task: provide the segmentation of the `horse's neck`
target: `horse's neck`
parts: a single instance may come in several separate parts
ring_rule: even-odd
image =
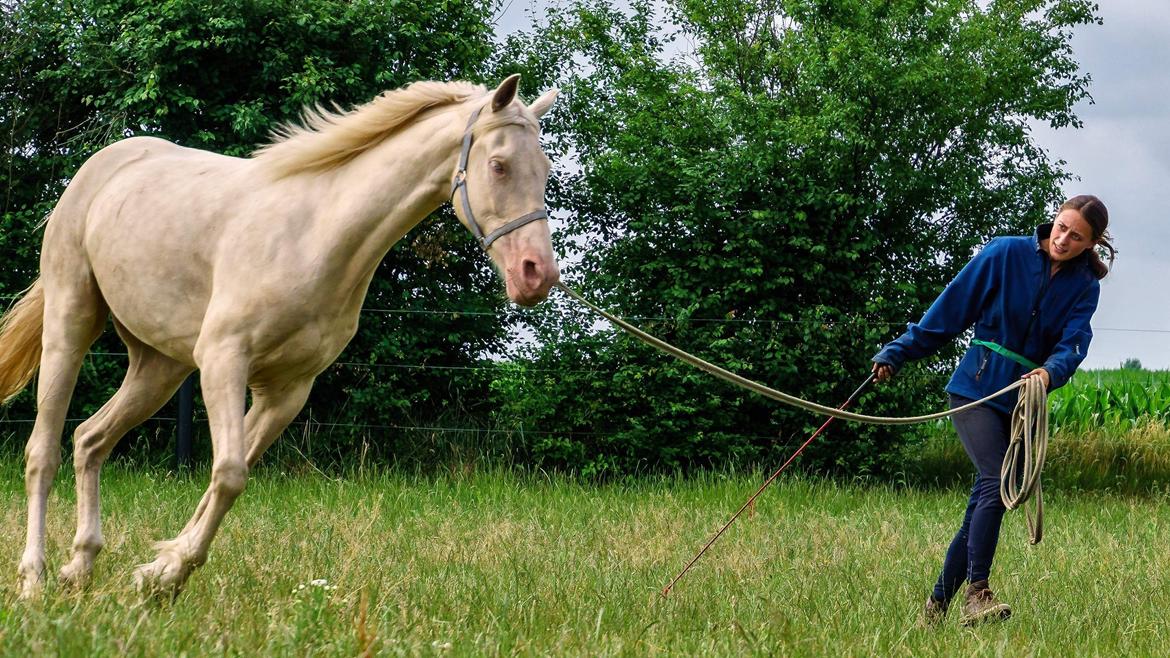
[[[390,248],[410,230],[446,200],[462,134],[462,120],[458,111],[438,112],[401,130],[381,144],[330,173],[314,226],[313,244],[318,262],[324,269],[338,273],[338,292],[354,294],[359,303],[379,263]]]

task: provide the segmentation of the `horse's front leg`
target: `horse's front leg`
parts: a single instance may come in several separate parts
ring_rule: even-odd
[[[247,467],[251,469],[267,449],[280,435],[302,409],[309,395],[314,379],[310,377],[289,382],[283,385],[253,388],[252,404],[245,417],[245,429],[248,447],[246,458]],[[209,487],[197,507],[195,513],[181,532],[180,537],[191,534],[200,522],[213,494],[213,489]]]
[[[148,594],[167,593],[174,595],[180,592],[192,570],[205,562],[209,546],[224,516],[244,489],[248,472],[244,416],[248,361],[241,349],[202,349],[204,358],[200,358],[201,386],[209,421],[213,453],[213,460],[209,496],[198,521],[190,530],[169,541],[159,542],[157,559],[136,569],[134,577],[140,591]]]

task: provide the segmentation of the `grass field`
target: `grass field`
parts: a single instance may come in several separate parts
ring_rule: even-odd
[[[652,477],[621,484],[593,485],[566,477],[471,468],[430,476],[375,470],[334,479],[290,458],[271,459],[256,474],[213,545],[211,557],[175,604],[141,603],[129,584],[132,567],[153,557],[150,544],[173,534],[186,522],[206,484],[206,468],[180,475],[118,461],[107,467],[103,488],[106,545],[90,589],[76,594],[52,586],[39,602],[17,602],[15,569],[24,541],[24,498],[20,463],[0,460],[0,656],[405,655],[464,656],[531,655],[766,655],[770,656],[905,655],[1168,655],[1170,636],[1164,617],[1170,604],[1170,411],[1170,372],[1084,372],[1052,399],[1054,429],[1045,476],[1046,534],[1041,546],[1027,546],[1022,516],[1008,513],[992,585],[1016,610],[1016,617],[997,628],[961,629],[953,617],[942,630],[918,629],[915,619],[963,508],[971,467],[946,423],[907,456],[906,486],[834,483],[800,476],[781,479],[664,600],[658,592],[763,479],[760,474],[707,474],[688,479]],[[51,497],[48,557],[52,574],[65,561],[73,530],[74,502],[71,468],[65,464]]]
[[[647,480],[625,485],[588,485],[557,477],[489,472],[428,477],[389,473],[354,474],[342,480],[261,469],[221,530],[208,562],[174,605],[140,604],[128,584],[133,565],[151,558],[150,543],[180,529],[202,492],[205,475],[173,476],[111,466],[103,483],[107,544],[89,590],[75,595],[51,587],[39,603],[16,602],[14,568],[23,543],[23,497],[19,465],[0,463],[3,576],[0,580],[0,652],[4,655],[423,655],[451,656],[542,655],[867,655],[1165,655],[1170,639],[1165,619],[1170,602],[1170,509],[1166,495],[1129,496],[1049,490],[1045,543],[1027,547],[1022,516],[1008,514],[993,586],[1015,607],[1017,617],[998,627],[921,629],[913,622],[965,502],[961,490],[850,486],[801,478],[781,479],[664,600],[658,592],[760,480],[750,475]],[[61,566],[72,534],[72,481],[64,472],[50,501],[49,568]]]

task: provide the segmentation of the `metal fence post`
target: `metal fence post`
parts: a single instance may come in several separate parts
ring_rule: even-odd
[[[184,381],[179,390],[177,422],[177,437],[175,449],[176,462],[178,467],[182,468],[190,465],[192,449],[195,374],[193,373]]]

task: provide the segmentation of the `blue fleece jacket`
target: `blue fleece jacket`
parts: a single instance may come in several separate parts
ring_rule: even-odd
[[[1090,321],[1099,301],[1099,283],[1090,269],[1087,252],[1050,276],[1050,259],[1039,243],[1051,234],[1051,223],[1039,226],[1033,237],[995,237],[975,256],[937,298],[918,323],[909,323],[907,331],[876,354],[872,360],[899,369],[905,362],[928,356],[973,325],[975,338],[996,343],[1043,365],[1050,375],[1050,390],[1064,385],[1084,359],[1092,336]],[[946,387],[947,392],[973,399],[984,398],[1014,381],[1028,371],[1025,367],[982,346],[971,345]],[[1017,395],[1013,392],[988,401],[993,407],[1010,414]]]

